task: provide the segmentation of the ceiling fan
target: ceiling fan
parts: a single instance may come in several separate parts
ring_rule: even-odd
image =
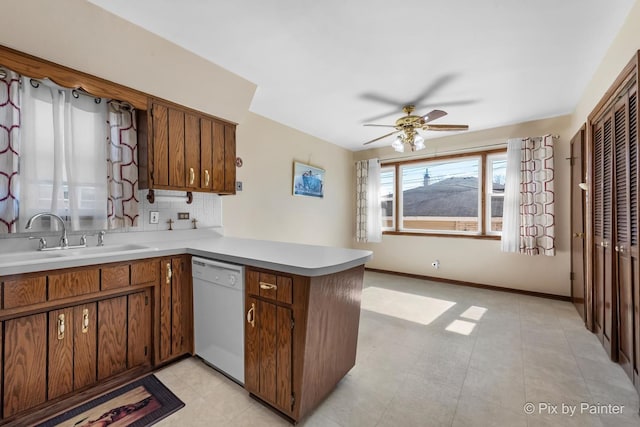
[[[468,130],[468,125],[432,124],[427,124],[430,122],[446,115],[447,113],[441,110],[434,110],[422,116],[412,115],[415,105],[404,105],[403,110],[407,115],[397,119],[394,125],[374,124],[364,124],[364,126],[389,127],[396,129],[394,131],[366,142],[362,145],[366,145],[395,134],[400,133],[391,145],[397,152],[404,152],[404,144],[409,144],[412,151],[420,150],[425,148],[424,139],[417,131],[419,130],[442,131],[461,131]]]

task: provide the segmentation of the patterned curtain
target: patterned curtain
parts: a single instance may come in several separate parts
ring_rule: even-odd
[[[128,226],[136,226],[138,222],[138,164],[137,137],[135,111],[131,106],[115,101],[109,101],[108,122],[109,127],[107,159],[108,193],[107,217],[109,229],[124,228]]]
[[[381,207],[379,194],[380,182],[380,165],[378,159],[356,161],[356,242],[380,242],[382,237],[381,227],[382,227]]]
[[[520,252],[529,255],[542,255],[555,256],[555,213],[554,204],[555,198],[554,185],[553,138],[550,134],[543,137],[525,138],[522,143],[521,157],[520,216]]]
[[[20,144],[20,115],[21,111],[20,94],[20,76],[15,72],[0,68],[0,233],[15,233],[19,210],[18,193],[19,181],[18,177]]]
[[[554,170],[553,157],[553,136],[549,135],[542,137],[508,140],[506,179],[504,202],[502,239],[501,246],[503,252],[513,252],[531,255],[540,255],[555,256]]]

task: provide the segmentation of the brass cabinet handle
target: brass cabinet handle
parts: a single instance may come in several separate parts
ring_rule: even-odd
[[[166,282],[168,285],[171,281],[172,274],[171,263],[167,263],[166,266]]]
[[[625,247],[622,245],[616,245],[614,249],[615,249],[616,252],[623,253],[625,252]]]
[[[247,322],[253,327],[255,327],[255,303],[251,303],[251,308],[248,310],[247,315]]]
[[[584,237],[584,233],[580,232],[577,232],[573,234],[573,237],[578,238],[582,238]]]
[[[277,285],[272,284],[264,282],[259,282],[260,288],[264,290],[277,290]]]
[[[209,172],[206,168],[205,171],[205,187],[207,187],[209,186],[210,176]]]
[[[189,184],[192,185],[194,184],[195,178],[195,173],[193,168],[189,168],[189,176],[190,176],[189,180]]]
[[[58,317],[57,324],[57,336],[58,340],[60,340],[64,339],[65,329],[65,315],[61,313]]]
[[[606,248],[608,248],[609,244],[608,242],[604,241],[600,243],[601,247]]]
[[[88,332],[89,322],[89,312],[87,308],[85,308],[84,310],[83,308],[82,321],[82,333],[86,333]]]

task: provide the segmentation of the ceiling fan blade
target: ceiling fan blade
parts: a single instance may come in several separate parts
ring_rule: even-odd
[[[469,126],[467,125],[460,125],[440,124],[436,124],[428,125],[428,124],[421,127],[425,130],[440,131],[461,131],[468,130]]]
[[[384,127],[390,127],[394,128],[397,126],[395,125],[390,125],[376,124],[372,124],[366,123],[368,124],[363,124],[363,126]]]
[[[428,113],[421,117],[424,119],[424,123],[428,123],[434,120],[442,117],[448,114],[444,111],[440,110],[432,110],[432,111]]]
[[[361,100],[362,99],[375,101],[381,103],[390,105],[395,106],[401,105],[402,102],[397,100],[392,99],[384,96],[368,92],[370,93],[364,93],[360,95]]]
[[[429,98],[441,88],[457,76],[454,74],[444,74],[438,78],[428,87],[413,100],[412,99],[412,104],[416,105],[421,103],[425,100]]]
[[[362,145],[367,145],[369,144],[377,141],[392,135],[396,133],[400,132],[400,130],[396,131],[395,131],[382,136],[366,142]]]

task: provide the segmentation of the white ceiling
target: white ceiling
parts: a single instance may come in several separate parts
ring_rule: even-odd
[[[89,0],[95,4],[191,51],[255,83],[257,90],[251,105],[251,111],[351,150],[389,145],[391,137],[363,148],[362,143],[385,133],[385,128],[362,127],[365,122],[392,124],[401,114],[402,104],[416,102],[420,115],[436,108],[446,110],[449,115],[433,123],[469,124],[471,131],[571,113],[585,88],[636,0],[404,0],[400,2],[385,0],[181,0]]]

